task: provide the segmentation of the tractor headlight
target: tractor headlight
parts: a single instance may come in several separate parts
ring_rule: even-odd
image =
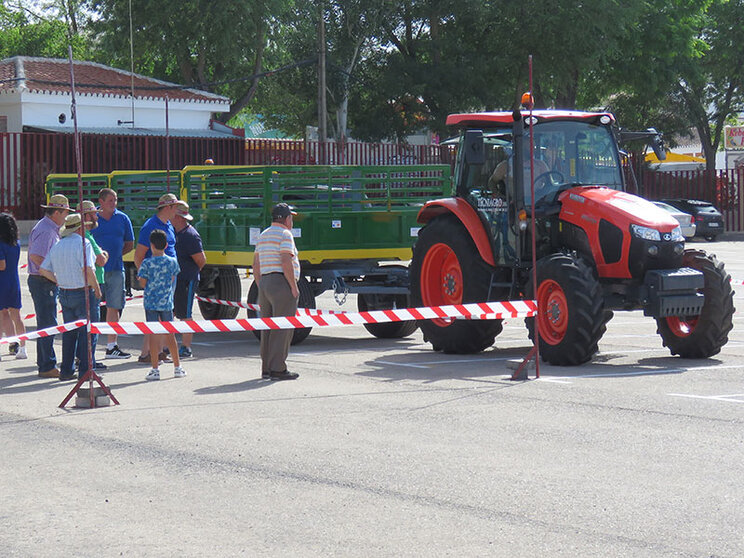
[[[681,228],[680,226],[676,226],[671,232],[671,241],[676,242],[684,241],[684,237],[682,233]]]
[[[634,224],[631,224],[631,231],[633,235],[641,239],[652,241],[661,241],[661,236],[658,230]]]

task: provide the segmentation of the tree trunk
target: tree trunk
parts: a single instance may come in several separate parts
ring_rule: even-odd
[[[256,48],[256,53],[254,61],[254,66],[253,70],[254,76],[247,91],[239,100],[232,104],[228,113],[221,115],[217,120],[225,124],[247,106],[254,96],[260,79],[258,76],[262,69],[263,54],[265,49],[265,26],[263,22],[259,26],[257,31]]]

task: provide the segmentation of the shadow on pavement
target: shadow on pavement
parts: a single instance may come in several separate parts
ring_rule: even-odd
[[[211,386],[195,389],[194,393],[198,395],[206,395],[230,393],[239,392],[263,388],[272,385],[272,382],[258,378],[254,378],[246,381],[236,383]]]

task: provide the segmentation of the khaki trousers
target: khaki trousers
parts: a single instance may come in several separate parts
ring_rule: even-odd
[[[297,298],[293,297],[288,283],[283,274],[272,273],[260,276],[259,291],[258,302],[260,307],[261,317],[294,316],[297,310]],[[287,370],[286,361],[294,330],[289,328],[281,330],[261,330],[260,351],[262,363],[262,373],[283,372]]]

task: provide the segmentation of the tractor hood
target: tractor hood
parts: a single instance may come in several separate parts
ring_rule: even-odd
[[[561,194],[559,198],[562,206],[560,217],[565,220],[571,222],[577,217],[584,220],[597,220],[603,219],[627,231],[631,223],[655,229],[662,233],[669,233],[680,224],[667,212],[648,201],[632,194],[604,187],[576,187]]]
[[[646,200],[634,195],[604,187],[581,187],[573,188],[560,194],[561,209],[559,215],[561,223],[561,233],[565,235],[566,244],[583,251],[589,250],[595,262],[599,276],[603,278],[642,278],[648,269],[665,269],[678,266],[684,246],[679,224],[670,214]]]

